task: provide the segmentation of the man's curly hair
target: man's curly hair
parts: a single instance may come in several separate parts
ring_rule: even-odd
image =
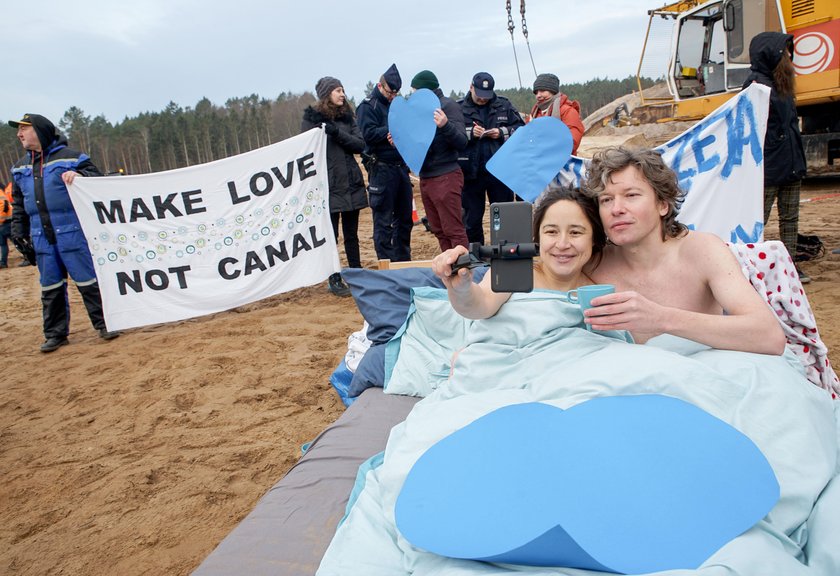
[[[685,197],[685,192],[680,188],[676,174],[663,160],[659,153],[651,149],[632,149],[622,146],[603,149],[594,155],[588,170],[583,188],[585,192],[597,199],[610,181],[612,175],[630,166],[635,166],[653,188],[657,201],[666,203],[668,211],[662,218],[662,239],[680,237],[688,228],[676,220]]]

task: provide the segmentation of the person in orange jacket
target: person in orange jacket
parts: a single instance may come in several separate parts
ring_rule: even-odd
[[[571,132],[573,141],[572,155],[576,154],[585,130],[580,117],[580,105],[578,101],[569,99],[566,95],[560,92],[560,85],[558,76],[548,73],[538,75],[534,82],[533,91],[536,97],[536,102],[531,111],[530,115],[531,119],[546,116],[553,116],[564,122]]]
[[[12,183],[4,184],[0,181],[0,268],[8,268],[8,253],[9,255],[8,241],[11,236],[12,197]]]

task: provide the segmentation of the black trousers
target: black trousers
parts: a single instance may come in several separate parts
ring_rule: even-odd
[[[484,235],[483,222],[486,203],[485,194],[490,203],[499,202],[510,202],[514,200],[514,194],[509,188],[482,167],[478,171],[477,178],[465,180],[462,196],[462,205],[464,213],[463,220],[469,242],[477,242],[484,244]]]
[[[42,291],[43,331],[46,338],[65,337],[69,334],[70,316],[70,309],[66,281],[61,286],[47,290]],[[82,298],[92,325],[97,331],[106,328],[99,287],[97,281],[92,284],[77,286]]]
[[[374,245],[378,258],[394,261],[411,261],[410,241],[413,224],[412,214],[413,210],[413,193],[407,167],[377,162],[371,170],[368,191],[370,205],[372,210]]]
[[[343,237],[345,252],[349,268],[362,268],[361,262],[358,232],[359,217],[360,211],[355,209],[354,211],[338,212],[332,212],[330,216],[335,239],[338,241],[339,227],[340,222]]]

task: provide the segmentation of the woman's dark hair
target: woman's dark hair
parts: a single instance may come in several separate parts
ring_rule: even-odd
[[[795,70],[789,52],[785,49],[779,62],[773,72],[773,80],[774,86],[778,94],[784,98],[793,98],[795,95]]]
[[[335,106],[330,100],[328,95],[327,98],[317,100],[313,107],[326,118],[333,119],[340,117],[354,117],[354,110],[347,99],[341,106]]]
[[[668,207],[668,211],[662,218],[662,238],[676,238],[687,231],[686,226],[676,220],[685,197],[685,192],[680,189],[677,175],[664,161],[660,153],[651,149],[632,149],[621,146],[602,149],[594,155],[590,164],[584,186],[585,192],[596,200],[610,181],[612,175],[630,166],[635,166],[651,186],[658,202],[664,202]]]
[[[552,181],[547,188],[536,201],[533,217],[532,233],[534,242],[538,244],[540,228],[548,209],[557,202],[565,200],[574,202],[581,208],[590,224],[593,234],[592,257],[589,264],[592,268],[597,267],[600,262],[607,239],[599,214],[597,203],[595,199],[584,194],[579,188],[568,185],[562,185]]]

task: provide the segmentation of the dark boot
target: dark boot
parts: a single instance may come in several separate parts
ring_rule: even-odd
[[[40,351],[44,353],[48,353],[53,351],[69,343],[67,337],[54,337],[52,338],[48,338],[40,347]]]
[[[337,296],[346,297],[351,295],[351,291],[343,281],[339,273],[334,273],[329,277],[328,288],[330,292]]]
[[[68,343],[67,336],[69,332],[69,323],[70,315],[66,284],[49,290],[42,291],[43,325],[44,336],[46,340],[40,348],[42,352],[50,352]]]
[[[101,299],[101,294],[97,282],[87,285],[77,285],[92,324],[94,328],[98,331],[101,338],[106,340],[110,340],[117,337],[121,334],[116,331],[112,332],[108,331],[104,320],[104,316]]]

